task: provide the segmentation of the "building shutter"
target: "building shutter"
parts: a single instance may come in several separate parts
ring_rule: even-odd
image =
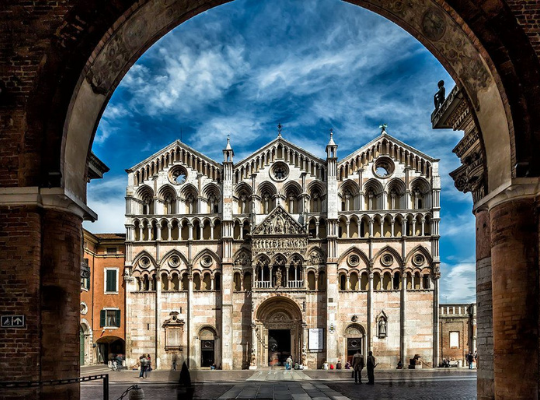
[[[116,326],[119,327],[121,326],[121,311],[119,310],[115,310],[116,316]]]
[[[117,291],[116,286],[116,270],[107,270],[106,281],[106,291],[109,292],[115,292]]]
[[[106,318],[106,312],[105,310],[101,310],[100,313],[100,327],[102,327],[106,326],[105,322]]]

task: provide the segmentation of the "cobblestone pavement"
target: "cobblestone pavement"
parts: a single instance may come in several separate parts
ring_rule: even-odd
[[[247,371],[194,371],[194,399],[281,399],[304,400],[312,399],[359,400],[392,399],[415,400],[455,400],[476,399],[476,371],[460,370],[435,370],[397,371],[380,371],[376,375],[376,385],[356,385],[350,380],[350,371],[339,371],[335,373],[323,371],[285,371],[281,370]],[[116,400],[128,386],[134,383],[140,384],[144,391],[146,399],[158,400],[165,399],[178,399],[187,400],[188,396],[174,384],[176,376],[164,371],[157,371],[150,379],[141,380],[131,371],[111,374],[110,399]],[[102,388],[99,382],[81,383],[81,400],[96,400],[102,398]]]

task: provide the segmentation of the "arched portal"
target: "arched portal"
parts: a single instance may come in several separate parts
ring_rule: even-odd
[[[54,313],[59,292],[69,315],[78,308],[78,275],[74,273],[59,283],[56,277],[79,268],[77,229],[83,214],[96,217],[85,207],[86,161],[99,116],[122,76],[145,49],[178,24],[226,0],[190,2],[186,0],[167,2],[156,0],[127,0],[112,3],[94,0],[74,0],[67,6],[54,7],[49,11],[55,18],[43,18],[44,9],[30,7],[21,14],[18,2],[5,6],[4,15],[10,15],[9,39],[0,46],[11,55],[14,43],[29,41],[28,29],[18,29],[39,18],[42,23],[32,40],[44,45],[28,47],[25,57],[11,57],[10,82],[18,82],[17,90],[2,90],[2,118],[6,123],[7,134],[2,137],[2,158],[6,163],[0,181],[7,198],[0,220],[5,221],[16,211],[37,235],[17,246],[18,252],[3,252],[5,269],[17,265],[23,279],[33,275],[38,277],[36,294],[21,305],[10,304],[20,314],[31,313],[28,331],[39,338],[12,358],[13,365],[24,365],[28,355],[44,350],[57,352],[55,357],[19,371],[27,380],[39,375],[46,379],[77,376],[79,371],[73,346],[56,346],[56,338],[77,336],[78,319],[67,319],[60,325],[56,322],[65,315]],[[389,0],[350,0],[394,21],[416,37],[438,57],[459,84],[465,86],[479,127],[478,133],[486,149],[489,202],[476,205],[478,237],[478,284],[488,288],[479,307],[479,324],[486,324],[489,333],[493,314],[496,371],[483,369],[484,383],[478,388],[489,387],[489,379],[497,381],[497,392],[510,398],[529,398],[538,393],[538,368],[531,358],[538,359],[537,334],[538,313],[538,288],[529,277],[538,275],[538,224],[534,225],[536,203],[531,202],[538,190],[512,178],[537,177],[540,158],[533,156],[540,139],[539,64],[533,41],[538,11],[533,7],[524,15],[521,8],[501,0],[481,2],[472,0],[455,1],[433,0],[404,2]],[[42,187],[52,187],[43,203],[33,204],[21,199],[22,193],[35,193],[37,199]],[[505,314],[511,311],[518,335],[507,335]],[[521,280],[507,280],[508,258],[515,260],[512,269]],[[518,374],[526,369],[530,373],[517,379],[503,367],[511,363]],[[50,266],[50,254],[75,254]],[[44,257],[20,260],[19,254],[40,252],[42,245]],[[54,235],[60,226],[57,220],[71,229],[59,233],[69,240],[58,240]],[[486,351],[481,369],[490,366]],[[461,43],[474,43],[472,54]],[[483,398],[493,398],[493,392],[483,391]],[[486,84],[484,66],[492,76]],[[37,312],[26,304],[41,304]],[[21,228],[2,225],[7,232]],[[5,339],[8,348],[15,345],[12,339]],[[13,247],[12,242],[4,242],[2,249]],[[65,249],[65,242],[73,242],[73,249]],[[70,388],[67,384],[63,390],[65,399]],[[13,296],[3,296],[8,302]]]
[[[353,323],[348,325],[344,333],[344,342],[343,344],[344,348],[345,360],[352,364],[352,358],[357,351],[361,354],[366,355],[365,331],[364,327],[357,323]]]
[[[293,300],[283,297],[276,297],[264,301],[258,308],[255,315],[253,346],[252,351],[255,355],[255,362],[257,366],[280,366],[284,365],[286,358],[291,356],[294,362],[302,363],[302,350],[304,347],[304,330],[302,324],[302,313],[298,305]]]

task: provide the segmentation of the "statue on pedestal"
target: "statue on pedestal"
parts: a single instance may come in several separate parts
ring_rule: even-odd
[[[435,110],[437,110],[441,107],[444,102],[445,98],[445,91],[444,82],[445,81],[441,80],[438,83],[438,87],[439,89],[434,96],[434,100]]]

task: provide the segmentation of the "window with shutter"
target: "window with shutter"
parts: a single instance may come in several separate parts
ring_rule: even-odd
[[[107,272],[106,273],[105,292],[111,292],[115,293],[118,291],[117,288],[117,270],[115,269],[109,269],[105,271]]]
[[[106,326],[106,310],[101,310],[100,313],[100,327],[102,327]]]

